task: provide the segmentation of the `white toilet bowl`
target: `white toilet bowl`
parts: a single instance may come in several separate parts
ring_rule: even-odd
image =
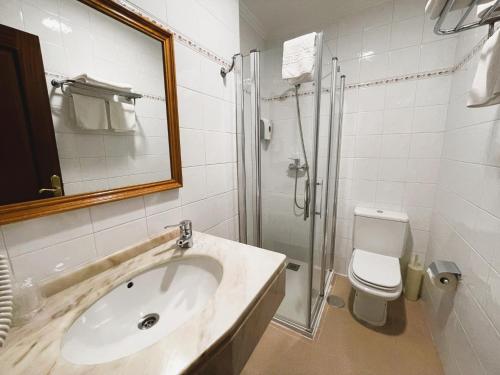
[[[402,290],[402,283],[399,259],[395,257],[370,252],[360,249],[354,249],[351,259],[348,271],[348,277],[355,291],[353,310],[354,314],[357,318],[375,326],[382,326],[386,323],[387,315],[387,303],[398,298],[401,294]]]

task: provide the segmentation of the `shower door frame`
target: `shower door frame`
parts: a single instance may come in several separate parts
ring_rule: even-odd
[[[260,51],[252,50],[249,55],[250,75],[250,104],[251,110],[250,129],[245,129],[244,109],[245,103],[245,89],[243,73],[243,56],[238,54],[235,61],[236,67],[235,71],[240,73],[242,80],[235,79],[236,83],[237,143],[238,186],[240,191],[238,195],[240,236],[240,241],[262,248],[262,206],[261,183],[261,141],[260,120],[261,114],[260,99]],[[330,259],[333,259],[334,244],[328,250],[326,244],[327,215],[323,224],[323,230],[320,234],[321,240],[321,276],[319,294],[315,301],[312,300],[316,214],[317,171],[319,138],[319,129],[321,102],[322,60],[323,32],[317,34],[316,70],[314,80],[315,89],[313,122],[314,126],[314,136],[312,152],[313,159],[311,184],[310,225],[310,238],[309,280],[307,300],[307,324],[303,326],[282,316],[275,316],[273,320],[304,335],[310,337],[314,335],[317,324],[325,299],[325,295],[328,291],[333,270],[326,265],[327,250],[331,251]],[[325,216],[328,211],[328,193],[333,189],[329,186],[330,164],[330,159],[332,144],[332,129],[334,125],[334,107],[335,90],[330,96],[329,130],[327,175],[325,179],[327,186],[325,197]],[[248,130],[253,134],[248,141],[252,144],[251,166],[253,179],[249,183],[246,173],[249,169],[245,162]],[[250,186],[252,190],[251,206],[254,232],[251,243],[247,230],[248,216],[248,207],[247,190]],[[337,75],[337,63],[332,71],[332,83],[336,85]]]

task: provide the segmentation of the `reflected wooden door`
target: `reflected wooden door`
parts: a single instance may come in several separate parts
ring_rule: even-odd
[[[41,188],[51,188],[51,176],[61,174],[45,76],[39,40],[37,36],[8,27],[0,24],[0,175],[0,205],[23,202],[52,197],[51,192],[39,193]]]

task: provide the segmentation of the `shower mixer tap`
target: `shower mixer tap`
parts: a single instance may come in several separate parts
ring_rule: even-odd
[[[288,158],[293,162],[289,164],[288,169],[294,171],[305,170],[307,169],[307,165],[305,163],[302,165],[300,165],[300,158]]]

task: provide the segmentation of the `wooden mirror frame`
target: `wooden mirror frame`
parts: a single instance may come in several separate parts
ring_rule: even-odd
[[[111,17],[161,42],[163,51],[163,58],[167,120],[171,169],[171,179],[163,181],[95,192],[23,202],[0,206],[0,224],[4,224],[91,206],[153,193],[182,187],[182,173],[178,114],[173,44],[173,35],[154,23],[110,0],[77,0]]]

